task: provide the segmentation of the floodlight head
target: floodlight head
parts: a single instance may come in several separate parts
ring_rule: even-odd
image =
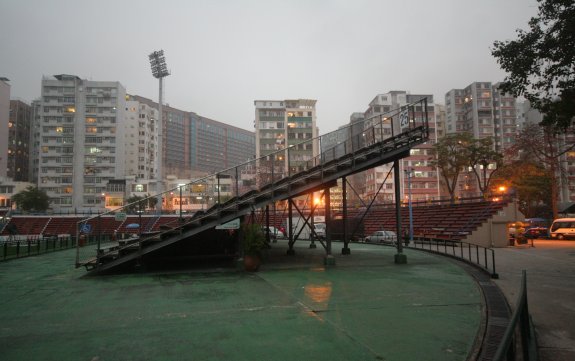
[[[150,54],[149,57],[152,73],[154,77],[159,79],[164,77],[170,75],[170,73],[167,68],[166,64],[163,50],[158,50],[160,51],[155,51]]]

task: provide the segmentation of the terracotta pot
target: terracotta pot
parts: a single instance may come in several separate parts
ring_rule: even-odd
[[[250,254],[246,254],[244,257],[244,269],[249,272],[254,272],[258,271],[261,261],[260,257],[257,255]]]

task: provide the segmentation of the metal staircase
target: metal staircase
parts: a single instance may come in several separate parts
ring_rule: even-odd
[[[180,224],[172,228],[113,243],[104,247],[99,241],[94,256],[82,261],[77,256],[76,267],[85,266],[91,275],[106,272],[178,242],[184,242],[193,236],[227,222],[277,201],[289,199],[337,185],[337,179],[409,156],[412,147],[427,141],[429,132],[426,98],[418,102],[398,111],[390,116],[381,116],[377,119],[371,119],[305,142],[290,145],[263,157],[223,171],[215,175],[218,180],[222,177],[231,177],[235,196],[224,202],[215,204],[205,211],[198,211],[190,218],[181,218]],[[304,148],[308,143],[320,149],[319,156],[312,159],[302,160],[297,151]],[[400,111],[409,115],[409,121],[400,132],[395,132],[400,123]],[[341,137],[342,130],[348,133]],[[393,115],[397,115],[394,122]]]

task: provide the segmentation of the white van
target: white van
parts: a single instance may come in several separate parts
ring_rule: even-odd
[[[550,228],[550,235],[552,239],[557,239],[561,240],[569,238],[575,238],[575,218],[561,218],[554,220]]]

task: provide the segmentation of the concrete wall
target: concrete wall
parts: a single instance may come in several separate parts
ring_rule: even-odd
[[[493,247],[505,247],[509,245],[509,237],[507,224],[518,221],[524,221],[525,217],[518,209],[515,201],[507,205],[481,226],[464,240],[466,242],[488,248]]]

